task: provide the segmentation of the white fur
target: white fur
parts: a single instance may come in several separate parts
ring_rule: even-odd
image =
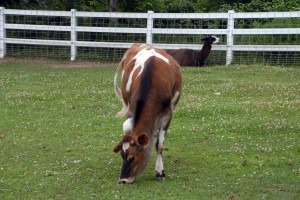
[[[164,130],[160,130],[159,133],[159,137],[158,135],[159,139],[159,145],[158,143],[159,148],[163,148],[163,145],[165,137],[165,131]]]
[[[161,154],[158,154],[157,157],[155,169],[155,171],[161,174],[162,174],[162,172],[164,169],[163,165],[162,156]]]
[[[220,40],[221,39],[215,36],[211,36],[214,37],[216,40],[212,43],[214,44],[218,43]]]
[[[133,118],[128,118],[123,124],[123,129],[124,133],[129,132],[131,132],[133,128]]]
[[[158,153],[157,157],[155,170],[159,173],[162,174],[163,169],[164,170],[162,158],[161,152],[163,148],[163,145],[165,137],[165,131],[161,129],[160,128],[158,135],[159,133],[158,138]]]
[[[125,142],[125,144],[124,142],[122,147],[124,152],[126,152],[126,151],[129,147],[130,146],[129,142]]]
[[[153,56],[155,56],[163,60],[168,63],[169,63],[169,60],[165,57],[158,53],[153,49],[143,49],[136,54],[136,55],[132,60],[136,59],[134,67],[129,76],[128,81],[126,85],[126,90],[127,92],[131,90],[130,89],[132,82],[133,75],[135,71],[139,68],[140,68],[139,75],[138,73],[137,77],[143,72],[145,61],[149,58]]]
[[[171,101],[171,110],[173,111],[175,108],[175,104],[177,101],[179,97],[180,93],[180,92],[177,91]]]
[[[127,183],[131,183],[135,180],[134,179],[133,177],[130,177],[128,178],[119,179],[118,182],[119,183],[123,183],[123,182]]]
[[[122,68],[122,64],[121,64],[126,57],[128,55],[124,55],[122,60],[117,67],[114,79],[114,90],[116,95],[122,103],[123,106],[121,111],[117,113],[118,118],[119,117],[122,117],[126,115],[128,111],[129,108],[128,107],[125,103],[123,98],[122,95],[121,90],[118,85],[118,79],[119,73]],[[122,77],[124,72],[123,70]]]

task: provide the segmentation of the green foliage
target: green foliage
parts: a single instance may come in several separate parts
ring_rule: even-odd
[[[274,0],[270,1],[260,0],[254,0],[249,3],[236,3],[232,6],[228,4],[225,4],[221,6],[220,11],[222,12],[226,12],[229,10],[233,10],[237,12],[271,12],[290,11],[298,11],[300,8],[300,1],[298,0]]]
[[[151,10],[158,13],[166,12],[167,13],[190,13],[195,11],[194,7],[195,1],[183,0],[176,1],[170,0],[147,0],[143,1],[133,0],[122,0],[124,1],[120,1],[120,7],[121,11],[128,12],[146,12],[149,10]]]
[[[147,0],[143,1],[135,0],[124,0],[120,2],[120,5],[121,11],[128,12],[146,12],[149,10],[151,10],[155,12],[164,12],[166,11],[166,7],[164,3],[164,0]]]
[[[50,8],[52,10],[66,10],[66,0],[53,0]]]
[[[299,10],[300,6],[299,0],[272,0],[274,1],[258,0],[249,1],[247,0],[238,0],[233,2],[235,4],[227,4],[234,1],[223,0],[147,0],[142,1],[136,0],[116,0],[115,10],[123,12],[147,12],[149,9],[159,13],[163,12],[168,13],[181,13],[204,12],[226,12],[229,10],[234,10],[238,12],[246,12],[289,11],[295,11]],[[112,8],[110,4],[112,0],[13,0],[7,0],[0,4],[0,6],[3,6],[7,8],[26,9],[37,9],[60,10],[65,10],[76,9],[80,11],[111,11]]]
[[[194,3],[195,8],[195,12],[201,12],[199,13],[203,12],[205,13],[208,12],[217,12],[221,5],[225,4],[226,2],[226,0],[197,0],[195,4]]]
[[[209,11],[209,2],[211,1],[207,0],[198,0],[197,2],[196,0],[195,7],[195,12],[204,13]]]
[[[171,0],[165,0],[165,3],[167,7],[166,12],[175,13],[193,13],[195,10],[194,3],[195,5],[195,0],[194,1],[184,0],[179,0],[175,1]]]
[[[80,11],[82,10],[83,11],[101,12],[106,12],[110,11],[109,8],[109,2],[93,0],[87,1],[82,0],[82,2],[78,2],[74,8],[75,8]]]
[[[297,199],[299,195],[300,160],[299,147],[299,111],[300,86],[299,81],[300,71],[298,66],[292,67],[253,65],[249,66],[239,65],[226,67],[220,66],[205,68],[182,68],[183,76],[183,94],[175,113],[165,141],[164,162],[167,177],[164,182],[155,182],[155,152],[145,172],[137,178],[135,183],[130,185],[119,185],[115,182],[120,174],[121,156],[112,152],[112,148],[121,139],[123,119],[118,119],[114,116],[121,108],[121,104],[115,96],[112,85],[115,68],[110,65],[100,68],[87,67],[104,65],[100,63],[91,64],[76,62],[72,64],[48,60],[39,62],[2,60],[0,64],[0,164],[0,199],[218,199]]]

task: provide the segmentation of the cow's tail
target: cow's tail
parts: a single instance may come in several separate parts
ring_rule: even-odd
[[[117,67],[114,79],[114,90],[116,95],[122,103],[123,106],[120,112],[118,112],[116,116],[119,117],[123,117],[127,114],[129,109],[125,102],[124,101],[123,97],[122,96],[121,90],[118,85],[118,80],[119,74],[122,68],[122,63],[124,62],[120,62],[118,66]]]

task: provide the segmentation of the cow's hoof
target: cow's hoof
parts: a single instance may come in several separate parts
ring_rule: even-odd
[[[165,174],[163,170],[161,174],[157,172],[156,175],[156,179],[157,181],[161,181],[165,180]]]
[[[160,182],[165,180],[165,177],[156,177],[156,180]]]

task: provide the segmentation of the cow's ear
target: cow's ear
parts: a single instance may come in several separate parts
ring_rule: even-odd
[[[147,145],[149,140],[147,134],[146,133],[142,133],[142,134],[138,136],[137,141],[140,146],[146,146]]]
[[[121,142],[119,143],[115,146],[113,150],[115,153],[119,152],[122,148],[122,143]]]

